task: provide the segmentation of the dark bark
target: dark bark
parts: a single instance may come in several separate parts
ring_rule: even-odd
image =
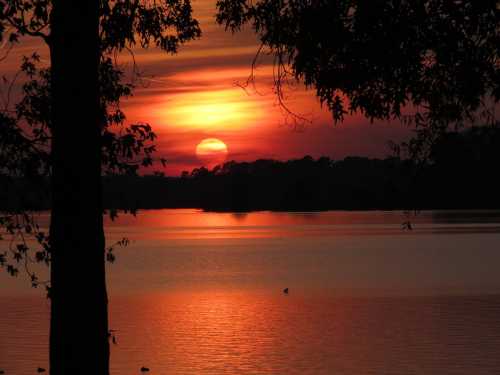
[[[98,0],[53,0],[50,43],[53,99],[52,106],[52,159],[52,211],[50,232],[52,249],[51,284],[50,375],[109,375],[109,355],[106,287],[105,283],[104,242],[101,193],[101,160],[98,79],[99,50],[98,27]]]

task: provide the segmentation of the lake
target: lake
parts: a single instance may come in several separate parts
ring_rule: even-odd
[[[413,230],[404,230],[400,224],[408,219],[402,212],[230,213],[211,213],[194,210],[141,210],[137,217],[122,215],[114,222],[107,220],[106,229],[109,244],[126,236],[132,241],[128,247],[116,249],[117,262],[108,265],[108,286],[110,297],[110,328],[116,330],[117,344],[111,347],[111,368],[114,375],[138,374],[141,366],[148,366],[153,374],[332,374],[358,375],[371,374],[474,375],[499,374],[500,367],[500,211],[427,211],[411,217]],[[42,291],[31,289],[24,277],[9,278],[3,270],[0,274],[0,367],[7,375],[35,375],[37,366],[47,367],[48,317],[49,305]],[[41,213],[39,221],[46,224],[49,216]],[[290,294],[282,293],[287,286]]]

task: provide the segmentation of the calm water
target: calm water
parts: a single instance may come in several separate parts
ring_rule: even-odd
[[[129,247],[117,250],[117,262],[109,266],[110,314],[111,328],[117,330],[117,345],[112,345],[112,375],[138,374],[142,365],[151,367],[151,374],[439,374],[499,374],[500,367],[500,212],[425,212],[412,219],[414,231],[403,231],[400,224],[406,218],[400,213],[366,212],[287,213],[253,213],[249,214],[207,213],[191,210],[143,211],[137,218],[126,216],[106,225],[109,241],[127,236],[133,241]],[[38,366],[46,367],[48,304],[41,291],[31,290],[24,279],[9,279],[3,271],[0,275],[0,368],[8,374],[35,374]],[[281,292],[288,286],[290,293],[287,297]]]

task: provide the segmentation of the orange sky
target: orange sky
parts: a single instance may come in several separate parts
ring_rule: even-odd
[[[386,143],[390,140],[399,141],[409,134],[409,130],[398,123],[372,123],[359,116],[348,117],[343,124],[334,125],[328,113],[321,108],[312,91],[306,92],[300,85],[287,89],[286,102],[290,109],[312,121],[303,127],[297,128],[278,106],[272,87],[272,67],[263,58],[256,72],[255,88],[251,86],[245,91],[238,85],[245,82],[251,72],[251,64],[258,47],[257,38],[249,31],[235,35],[225,31],[215,23],[215,0],[193,0],[194,15],[201,23],[203,34],[202,38],[181,48],[175,57],[156,50],[136,50],[136,59],[145,78],[144,85],[137,88],[134,97],[125,101],[123,107],[130,122],[149,122],[158,135],[157,146],[160,156],[167,159],[167,166],[164,170],[159,164],[154,168],[170,175],[179,175],[181,171],[198,167],[207,161],[197,157],[195,151],[198,144],[205,138],[218,138],[228,146],[227,159],[240,161],[261,158],[290,159],[310,155],[314,157],[329,156],[337,159],[350,155],[384,157],[390,153]],[[12,74],[21,54],[30,54],[36,48],[46,57],[46,52],[34,41],[23,42],[2,66],[7,74]],[[129,58],[122,57],[123,67],[130,67]]]

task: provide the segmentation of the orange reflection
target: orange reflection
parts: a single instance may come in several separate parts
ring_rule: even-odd
[[[168,209],[166,210],[156,210],[140,211],[136,218],[125,214],[113,222],[107,221],[107,234],[122,233],[125,225],[131,239],[145,239],[157,241],[168,239],[223,239],[296,237],[307,236],[370,235],[390,234],[395,235],[405,235],[400,226],[402,215],[398,212],[357,212],[341,211],[317,213],[300,212],[292,213],[266,211],[246,213],[210,212],[192,209]]]
[[[112,325],[120,331],[120,345],[113,347],[113,369],[115,373],[126,373],[131,368],[137,368],[146,362],[156,373],[197,374],[223,374],[252,373],[271,374],[284,373],[287,367],[311,366],[316,359],[317,353],[321,353],[322,364],[331,364],[333,359],[332,352],[342,352],[341,345],[349,324],[344,314],[332,303],[325,304],[325,299],[297,297],[287,298],[280,294],[280,289],[275,293],[213,289],[203,288],[199,291],[145,295],[134,298],[132,306],[127,298],[112,300]],[[318,319],[311,319],[311,312]]]

